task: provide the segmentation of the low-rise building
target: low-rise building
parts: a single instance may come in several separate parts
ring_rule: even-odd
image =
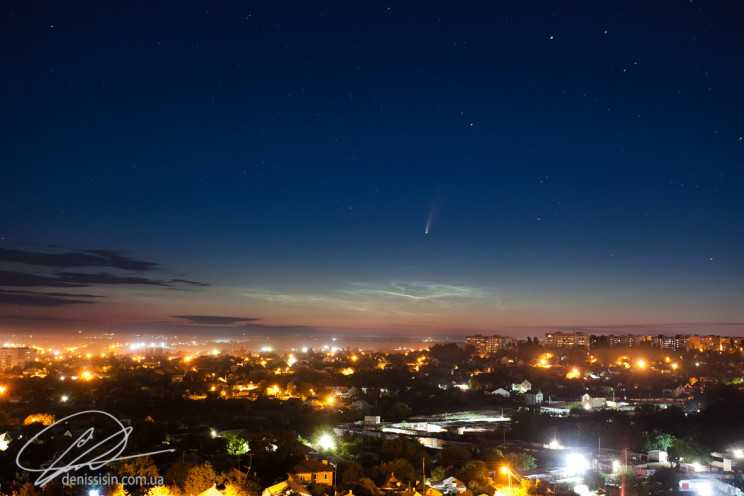
[[[512,391],[520,393],[525,393],[531,390],[532,389],[532,385],[528,380],[524,380],[522,383],[516,384],[512,384]]]
[[[333,485],[333,469],[328,465],[327,461],[320,462],[312,459],[306,459],[299,462],[289,473],[289,479],[302,484],[310,484],[315,483]]]
[[[525,403],[528,405],[539,405],[543,403],[543,393],[540,391],[528,391],[525,395]]]

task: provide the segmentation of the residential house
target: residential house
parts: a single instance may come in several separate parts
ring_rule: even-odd
[[[443,493],[436,489],[430,486],[429,484],[421,482],[417,484],[415,488],[417,492],[423,496],[443,496]]]
[[[467,486],[463,482],[458,479],[454,477],[449,477],[441,481],[429,481],[431,487],[444,494],[460,494],[468,490]]]
[[[514,391],[520,393],[525,393],[531,390],[532,389],[532,385],[528,380],[524,380],[522,383],[518,384],[512,384],[512,391]]]
[[[486,392],[486,394],[494,395],[503,397],[504,398],[508,398],[510,397],[510,393],[506,390],[503,388],[499,388],[491,392]]]
[[[388,494],[393,493],[398,493],[405,489],[401,482],[395,477],[394,473],[392,473],[388,479],[380,488],[383,492]]]
[[[606,398],[602,397],[598,397],[594,398],[587,393],[581,397],[582,407],[586,410],[593,410],[597,408],[603,408],[606,404]]]
[[[309,490],[303,485],[288,479],[288,480],[279,483],[264,489],[261,496],[312,496]]]
[[[539,405],[543,403],[543,393],[540,391],[533,391],[531,390],[525,393],[525,403],[528,405]]]
[[[306,459],[299,462],[289,473],[289,479],[301,484],[306,484],[319,483],[333,485],[333,471],[332,467],[328,465],[327,461],[320,462],[313,459]]]

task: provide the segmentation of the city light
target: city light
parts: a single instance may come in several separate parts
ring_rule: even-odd
[[[697,484],[697,491],[700,496],[712,496],[714,493],[713,488],[710,482],[706,481],[702,481]]]
[[[319,444],[323,450],[327,451],[335,449],[335,442],[332,436],[328,434],[323,434],[319,440]]]
[[[740,449],[734,449],[733,452],[733,454],[736,459],[740,459],[744,458],[744,450]]]
[[[566,466],[568,472],[582,472],[587,470],[590,468],[590,464],[584,456],[578,453],[569,453],[566,458]]]
[[[646,363],[643,359],[637,361],[637,366],[642,369],[644,369],[646,367]]]
[[[508,478],[508,487],[511,488],[511,478],[512,474],[510,470],[507,466],[502,466],[501,469],[501,473],[507,474]]]

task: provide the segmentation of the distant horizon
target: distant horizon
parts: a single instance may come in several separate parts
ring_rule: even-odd
[[[667,324],[638,324],[603,326],[522,326],[518,328],[494,330],[462,330],[439,334],[432,333],[406,334],[393,330],[351,331],[340,329],[320,329],[302,328],[300,333],[291,327],[283,328],[280,332],[264,333],[259,329],[253,329],[248,332],[243,328],[229,327],[208,328],[195,326],[181,329],[177,331],[153,331],[117,330],[95,331],[85,330],[66,332],[55,330],[30,330],[14,332],[0,331],[0,340],[14,337],[42,337],[46,339],[53,337],[82,339],[123,337],[129,339],[162,337],[168,339],[195,339],[214,342],[222,340],[234,342],[279,339],[291,339],[330,340],[337,339],[367,341],[382,341],[391,339],[440,342],[453,341],[460,341],[469,336],[501,336],[522,339],[538,337],[541,341],[549,332],[562,332],[566,333],[579,332],[591,335],[603,336],[612,335],[701,335],[713,335],[727,337],[744,337],[744,323],[669,323]]]

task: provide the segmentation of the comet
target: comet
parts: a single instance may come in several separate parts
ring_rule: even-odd
[[[431,224],[433,216],[433,208],[434,207],[430,208],[429,215],[428,214],[425,230],[425,234],[429,234],[429,231]]]

